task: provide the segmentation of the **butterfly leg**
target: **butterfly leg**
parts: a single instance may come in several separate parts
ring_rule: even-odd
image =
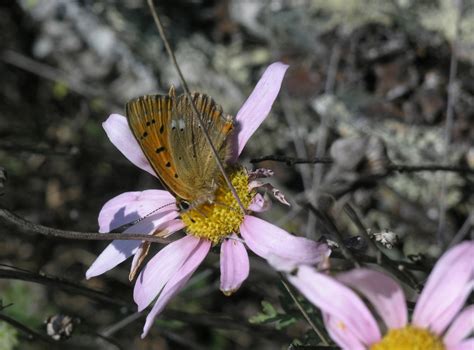
[[[241,212],[240,207],[239,209],[235,208],[232,207],[226,204],[221,202],[214,201],[212,202],[214,205],[218,205],[233,211],[241,213],[239,212]]]

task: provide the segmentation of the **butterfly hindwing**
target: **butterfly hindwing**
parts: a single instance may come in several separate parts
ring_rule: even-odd
[[[170,133],[170,145],[172,157],[176,163],[176,167],[182,183],[188,184],[191,199],[208,196],[213,193],[221,176],[217,163],[199,122],[192,108],[191,103],[184,94],[176,98],[172,111],[172,125]],[[213,99],[205,94],[193,93],[192,97],[195,105],[201,115],[202,121],[217,152],[221,161],[226,162],[230,149],[228,139],[233,127],[233,119],[224,116],[221,106],[215,103]]]

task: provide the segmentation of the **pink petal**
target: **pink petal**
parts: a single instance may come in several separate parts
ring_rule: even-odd
[[[297,276],[288,275],[288,279],[306,298],[330,317],[331,324],[335,325],[339,340],[344,339],[344,343],[353,344],[356,340],[367,346],[368,346],[380,340],[381,336],[377,323],[367,307],[357,295],[350,289],[329,276],[316,272],[316,270],[308,266],[299,266]]]
[[[249,210],[255,212],[264,212],[270,209],[271,207],[271,202],[262,195],[259,193],[255,195],[255,196],[248,207]]]
[[[256,254],[265,259],[278,270],[289,271],[302,264],[311,265],[319,263],[331,253],[326,244],[319,243],[302,237],[298,237],[294,236],[274,225],[252,216],[245,216],[244,220],[240,228],[241,234],[249,248]]]
[[[171,278],[163,289],[152,309],[147,317],[141,337],[144,338],[147,334],[153,324],[155,318],[164,308],[172,297],[178,293],[180,289],[184,286],[195,271],[207,255],[211,247],[211,242],[203,239],[201,239],[198,245],[179,270]]]
[[[170,220],[170,221],[166,223],[165,227],[161,228],[166,230],[169,233],[165,234],[162,234],[163,239],[164,238],[168,237],[172,234],[184,228],[185,226],[185,224],[180,220],[182,219],[173,219],[175,220]]]
[[[163,238],[169,237],[172,234],[184,228],[185,224],[179,219],[175,219],[177,220],[171,220],[160,226],[158,229],[166,230],[167,234],[164,234],[164,231],[160,232],[160,236]],[[134,254],[134,258],[133,258],[130,270],[131,272],[135,270],[137,266],[140,261],[142,251],[147,247],[143,244],[146,242],[142,241],[140,245]]]
[[[86,278],[89,279],[96,276],[100,275],[110,270],[124,261],[129,257],[137,252],[137,250],[141,242],[139,241],[114,240],[113,242],[108,245],[96,259],[86,272]]]
[[[474,338],[471,338],[467,340],[455,345],[449,346],[447,346],[446,350],[473,350],[474,348]]]
[[[99,232],[109,232],[123,225],[131,223],[148,215],[153,212],[155,214],[173,211],[176,213],[175,218],[178,215],[175,198],[169,192],[160,190],[145,190],[147,191],[125,192],[109,200],[102,208],[99,214],[98,220],[99,224]]]
[[[134,289],[134,299],[138,307],[138,312],[146,308],[159,293],[168,282],[177,272],[183,265],[200,243],[200,239],[190,235],[188,235],[180,239],[169,244],[159,251],[145,266],[137,278]]]
[[[108,245],[96,259],[87,271],[86,276],[87,279],[100,275],[113,268],[125,260],[132,255],[136,253],[141,243],[140,240],[115,240]],[[145,219],[125,230],[124,233],[148,234],[154,232],[158,226],[154,221],[152,216]]]
[[[403,291],[397,283],[390,277],[380,272],[367,269],[355,269],[349,272],[340,274],[336,278],[343,283],[356,290],[372,304],[379,315],[388,327],[394,329],[404,327],[407,323],[407,310],[405,298]]]
[[[151,166],[142,151],[132,132],[129,127],[126,117],[118,114],[111,114],[108,118],[102,125],[109,139],[120,152],[132,163],[138,167],[156,177],[156,173]]]
[[[457,298],[453,302],[449,307],[446,312],[441,315],[430,328],[435,334],[441,335],[447,327],[452,321],[463,307],[467,299],[471,293],[474,285],[474,281],[473,281],[464,288],[464,291],[460,291]]]
[[[468,337],[474,330],[474,305],[470,305],[463,310],[456,318],[449,328],[444,337],[444,341],[445,345],[450,346],[454,346],[460,343]]]
[[[472,288],[474,272],[474,264],[473,260],[474,252],[474,242],[466,242],[458,245],[449,250],[439,259],[430,275],[422,293],[417,302],[413,315],[413,324],[425,328],[429,328],[437,334],[441,334],[464,305],[467,298]]]
[[[255,87],[251,94],[238,112],[236,117],[237,127],[236,137],[234,143],[233,157],[231,161],[235,161],[242,151],[248,140],[267,116],[279,92],[283,78],[288,66],[279,62],[272,64],[267,68]]]
[[[236,239],[237,235],[233,235],[233,237],[229,239],[225,239],[221,244],[220,263],[221,278],[220,281],[220,288],[223,293],[228,296],[235,292],[247,278],[249,274],[249,260],[247,252],[243,243]]]
[[[367,349],[350,329],[346,327],[341,327],[341,323],[337,318],[333,317],[328,314],[323,312],[323,318],[326,329],[328,333],[335,343],[345,350],[363,350]]]

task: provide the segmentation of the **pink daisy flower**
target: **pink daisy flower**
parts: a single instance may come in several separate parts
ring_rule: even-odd
[[[346,273],[339,274],[336,278],[317,272],[313,268],[305,266],[299,267],[297,274],[288,278],[309,301],[322,310],[326,327],[333,340],[344,349],[399,350],[474,350],[474,338],[469,338],[474,330],[474,305],[463,307],[474,285],[474,242],[466,242],[456,246],[448,251],[439,259],[427,281],[423,291],[418,299],[410,323],[408,319],[408,312],[404,294],[401,287],[391,278],[380,272],[368,269],[356,269]],[[355,292],[365,298],[372,306],[377,315],[375,316]],[[383,330],[378,326],[377,318],[385,323]]]
[[[285,203],[284,197],[274,188],[256,179],[271,176],[271,171],[265,169],[249,172],[235,164],[247,141],[267,116],[278,94],[287,66],[281,63],[274,63],[267,68],[253,91],[236,116],[237,131],[234,135],[234,155],[230,162],[234,164],[229,176],[247,211],[245,215],[241,213],[236,201],[226,186],[216,189],[216,200],[220,205],[206,204],[206,216],[193,214],[193,210],[179,213],[175,199],[169,192],[161,190],[148,190],[140,192],[127,192],[113,198],[104,205],[99,215],[99,231],[104,233],[138,220],[136,224],[127,228],[124,233],[156,233],[168,236],[182,229],[186,232],[186,236],[166,245],[146,264],[138,276],[134,288],[134,299],[140,311],[148,307],[156,297],[155,303],[147,317],[142,335],[146,336],[157,316],[186,283],[207,255],[213,245],[221,244],[220,254],[221,290],[227,295],[237,290],[249,274],[249,260],[246,247],[259,256],[267,260],[276,268],[282,270],[292,269],[302,264],[312,265],[320,262],[330,254],[327,246],[304,238],[294,236],[270,223],[251,215],[252,212],[261,212],[268,209],[269,203],[255,189],[259,187],[271,189],[276,198]],[[102,124],[110,140],[134,165],[156,176],[133,135],[124,116],[113,114]],[[86,273],[87,279],[99,275],[111,269],[133,255],[132,272],[136,269],[149,245],[139,241],[112,241],[98,257]]]

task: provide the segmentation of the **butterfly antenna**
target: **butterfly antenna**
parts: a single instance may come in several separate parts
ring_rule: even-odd
[[[152,0],[148,0],[148,4],[158,30],[163,41],[168,54],[176,69],[181,83],[185,92],[185,93],[191,104],[193,111],[197,117],[200,126],[211,149],[220,171],[224,178],[228,187],[231,191],[237,202],[243,214],[245,214],[245,208],[239,197],[237,192],[231,182],[225,171],[223,164],[214,145],[213,144],[202,120],[202,115],[197,109],[193,99],[192,98],[187,84],[177,62],[177,61],[165,34],[163,27]]]
[[[148,217],[152,215],[158,211],[168,206],[176,204],[174,203],[176,202],[172,202],[167,204],[166,204],[152,211],[141,218],[136,220],[135,224],[136,223],[137,223]]]
[[[137,224],[146,218],[152,215],[158,211],[168,206],[175,204],[176,203],[172,202],[167,204],[166,204],[150,212],[144,216],[131,222],[120,226],[109,232],[114,233],[121,233],[123,232],[130,227],[135,225]]]

